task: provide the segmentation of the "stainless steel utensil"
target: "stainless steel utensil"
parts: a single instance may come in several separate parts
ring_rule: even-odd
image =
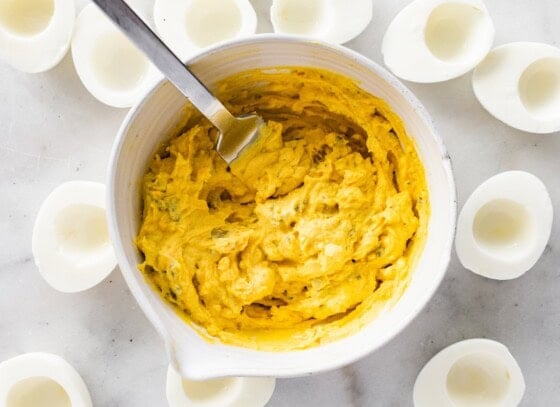
[[[235,117],[224,106],[189,69],[179,59],[126,3],[122,0],[93,0],[97,5],[174,85],[180,92],[184,94],[197,109],[220,131],[215,147],[220,156],[229,164],[234,161],[245,147],[254,142],[264,121],[258,115],[248,115],[241,117]]]

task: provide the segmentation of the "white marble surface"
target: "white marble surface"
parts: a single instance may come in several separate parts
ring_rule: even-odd
[[[132,298],[118,270],[97,287],[81,294],[64,294],[54,291],[41,279],[32,260],[30,242],[34,217],[43,199],[60,182],[77,179],[103,181],[110,147],[125,111],[104,106],[88,94],[78,79],[69,54],[58,67],[44,74],[27,75],[0,64],[0,361],[26,351],[47,351],[62,355],[80,371],[88,385],[96,406],[165,407],[164,387],[167,364],[162,343]],[[556,406],[560,399],[560,322],[558,318],[560,305],[560,223],[555,221],[550,243],[538,264],[520,279],[507,282],[490,281],[466,271],[454,255],[446,278],[431,302],[403,333],[379,351],[348,367],[322,375],[280,381],[269,406],[407,406],[412,404],[412,387],[417,374],[426,361],[443,347],[465,338],[484,337],[496,339],[508,346],[522,367],[527,385],[523,406]],[[489,116],[476,101],[470,88],[470,74],[450,82],[436,85],[409,85],[430,111],[453,159],[460,205],[480,182],[503,170],[520,169],[532,172],[541,178],[550,190],[556,211],[560,215],[560,134],[545,136],[523,134],[508,128]],[[560,46],[560,2],[556,0],[487,0],[488,6],[497,28],[496,44],[522,40],[540,41]],[[408,0],[375,0],[375,17],[367,31],[347,46],[381,62],[380,41],[389,21]],[[260,31],[270,30],[267,14],[268,0],[252,0],[260,12]],[[145,7],[148,0],[135,0]]]

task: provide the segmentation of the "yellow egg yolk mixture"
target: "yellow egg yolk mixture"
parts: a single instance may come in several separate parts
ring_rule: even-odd
[[[176,312],[208,339],[249,348],[281,351],[307,348],[352,334],[397,300],[405,289],[425,241],[429,212],[428,192],[424,171],[413,142],[407,135],[401,121],[384,101],[364,91],[349,79],[327,71],[310,68],[286,67],[274,69],[245,71],[221,81],[216,88],[217,97],[236,115],[257,112],[265,121],[257,151],[253,150],[230,168],[213,149],[218,131],[192,107],[185,107],[183,127],[154,158],[143,180],[143,211],[141,227],[136,242],[145,259],[139,267],[145,277]]]

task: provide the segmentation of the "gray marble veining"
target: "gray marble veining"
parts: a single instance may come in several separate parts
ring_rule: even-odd
[[[34,217],[43,199],[59,183],[75,179],[103,181],[112,140],[126,111],[107,107],[94,100],[82,86],[67,55],[59,66],[45,74],[27,75],[0,64],[0,340],[0,361],[26,351],[47,351],[62,355],[80,371],[88,385],[96,406],[150,407],[166,405],[164,392],[167,361],[161,342],[129,293],[117,270],[97,287],[80,294],[62,294],[51,289],[40,277],[32,260],[30,243]],[[490,281],[464,270],[454,255],[446,279],[428,306],[399,336],[375,353],[348,367],[317,376],[279,381],[270,407],[299,406],[408,406],[412,404],[412,387],[417,374],[426,361],[442,348],[463,338],[484,337],[499,340],[508,346],[521,365],[527,385],[523,406],[550,406],[560,403],[560,294],[560,225],[555,220],[550,244],[539,263],[520,279],[507,282]],[[489,116],[476,101],[471,90],[470,74],[447,83],[432,85],[408,85],[430,111],[453,159],[460,206],[478,184],[498,172],[511,169],[527,170],[539,176],[549,188],[556,210],[560,214],[560,135],[535,136],[512,130]],[[522,40],[540,41],[560,46],[560,3],[556,0],[488,0],[487,4],[497,27],[496,44]],[[347,45],[377,61],[381,61],[380,44],[385,27],[407,0],[375,0],[375,17],[368,30]],[[271,28],[266,16],[269,0],[253,0],[260,14],[259,29],[266,32]],[[144,13],[149,13],[148,0],[135,0]]]

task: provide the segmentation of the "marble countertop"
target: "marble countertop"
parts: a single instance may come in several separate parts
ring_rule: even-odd
[[[95,406],[166,406],[164,390],[167,362],[161,341],[136,304],[117,269],[99,286],[80,294],[64,294],[51,289],[40,277],[31,255],[31,234],[35,216],[42,201],[54,187],[63,182],[76,179],[104,181],[110,148],[125,111],[104,106],[87,93],[74,71],[71,58],[68,54],[60,65],[47,73],[32,75],[21,73],[1,63],[0,73],[0,360],[31,351],[46,351],[62,355],[76,367],[88,384]],[[534,268],[517,280],[502,282],[487,280],[464,269],[454,254],[445,280],[426,308],[400,335],[378,351],[345,368],[311,377],[280,380],[269,406],[412,406],[412,387],[419,370],[433,355],[446,346],[462,339],[476,337],[492,338],[507,345],[521,366],[527,385],[523,406],[544,406],[560,399],[560,321],[558,314],[560,301],[560,221],[555,221],[550,242],[543,256]],[[560,215],[560,135],[538,136],[521,133],[505,126],[488,115],[474,98],[469,74],[450,82],[432,85],[407,84],[427,107],[450,152],[454,165],[460,206],[479,183],[501,171],[515,169],[530,171],[542,179],[551,193],[556,211]],[[489,0],[488,5],[497,29],[496,44],[522,40],[539,41],[560,46],[560,3],[556,0]],[[374,20],[363,35],[346,45],[377,61],[381,61],[380,43],[386,26],[408,0],[375,0]],[[269,0],[252,0],[260,14],[259,31],[270,31],[267,13]],[[145,12],[149,1],[136,0]]]

